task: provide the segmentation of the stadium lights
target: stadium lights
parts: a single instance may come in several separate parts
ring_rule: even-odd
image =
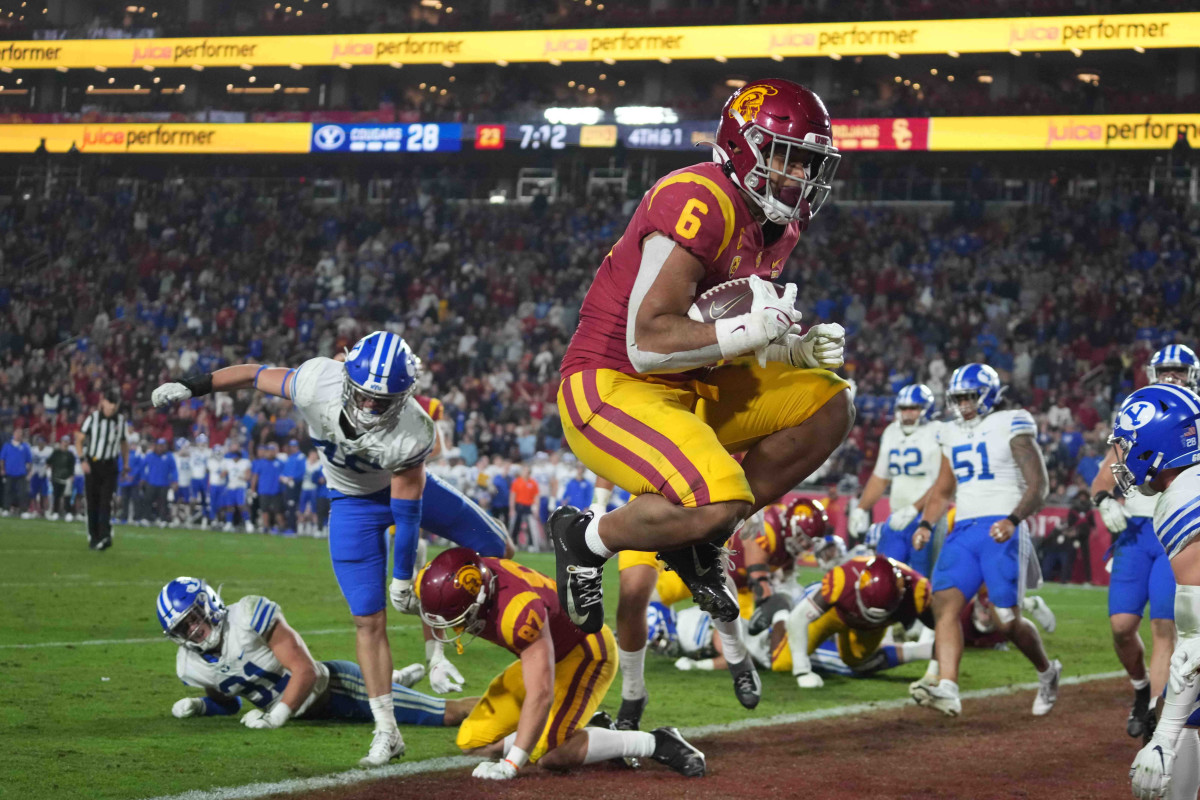
[[[246,63],[240,64],[240,69],[247,71],[251,71],[254,69],[253,65]]]
[[[728,79],[724,82],[726,86],[733,89],[739,89],[746,85],[747,80],[741,79]]]
[[[952,74],[951,74],[947,76],[946,80],[949,82],[954,82],[956,77]]]
[[[837,53],[830,53],[829,56],[832,60],[839,61],[843,58],[842,57],[841,55]]]
[[[1134,51],[1140,54],[1144,54],[1145,52],[1145,48],[1139,45],[1132,47]]]
[[[448,68],[453,68],[456,63],[450,60],[445,60],[441,62],[442,66]]]
[[[388,63],[392,68],[397,69],[401,69],[404,65],[400,62],[396,61],[392,61]]]
[[[289,68],[293,70],[297,70],[297,71],[302,69],[302,65],[300,63],[294,62],[289,65]]]
[[[784,59],[782,55],[777,53],[771,55],[771,60],[778,62],[782,62]]]
[[[61,73],[66,73],[69,71],[67,67],[63,66],[57,66],[55,70]]]
[[[11,67],[4,66],[0,66],[0,72],[7,74],[11,73],[13,71]]]
[[[953,58],[959,58],[961,54],[957,51],[953,50],[949,50],[948,52],[947,50],[948,55]]]
[[[1072,47],[1071,52],[1077,57],[1082,57],[1083,51],[1076,47]]]
[[[720,63],[727,63],[727,57],[720,55],[714,57],[714,60]],[[608,61],[606,58],[606,64]]]
[[[503,190],[494,190],[489,196],[489,203],[498,205],[506,203],[507,198]]]
[[[145,65],[141,68],[147,72],[153,72],[156,68],[152,65]]]
[[[1076,75],[1076,77],[1079,81],[1093,85],[1099,86],[1100,77],[1098,73],[1090,72],[1081,72]]]
[[[611,66],[616,64],[616,60],[611,57],[606,57],[601,61],[607,65]]]
[[[337,65],[343,69],[348,70],[352,69],[353,65],[348,62],[341,62]]]
[[[1009,52],[1014,56],[1018,57],[1022,55],[1022,51],[1016,48],[1010,48]]]
[[[887,55],[890,58],[897,60],[900,58],[900,53],[893,51],[889,51]]]
[[[618,86],[620,87],[624,87],[626,85],[626,81],[624,80],[619,80],[618,82]]]
[[[156,75],[153,79],[153,84],[157,84],[161,82],[161,77],[157,76]]]
[[[107,71],[107,66],[100,65],[96,65],[98,66],[95,66],[95,70],[102,73]]]
[[[936,68],[931,68],[929,73],[933,76],[937,76],[938,74],[938,69]]]
[[[201,64],[194,64],[190,66],[194,71],[201,72],[204,70],[204,66]]]
[[[551,58],[549,61],[550,64],[554,66],[561,66],[562,63],[560,59],[555,58]]]
[[[601,108],[591,107],[580,107],[568,108],[552,107],[544,110],[544,119],[553,124],[580,125],[589,125],[596,124],[602,120],[604,113]]]
[[[109,77],[107,82],[111,85],[116,83],[115,82],[115,77]]]
[[[627,106],[614,109],[614,117],[619,124],[634,125],[649,125],[672,124],[678,122],[678,116],[674,109],[663,107]]]
[[[501,67],[505,67],[508,66],[509,62],[503,59],[500,59],[496,61],[496,65]]]
[[[672,59],[668,56],[660,56],[659,59],[661,63],[666,64],[670,64]]]
[[[994,79],[992,75],[987,73],[982,73],[977,76],[977,81],[982,84],[989,84],[993,83]]]

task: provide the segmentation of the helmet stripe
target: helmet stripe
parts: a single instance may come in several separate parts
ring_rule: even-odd
[[[371,343],[375,348],[368,372],[371,377],[378,374],[385,338],[388,334],[381,334],[377,332],[370,335]]]
[[[394,359],[402,340],[398,335],[390,334],[390,347],[382,366],[382,378],[385,382],[390,377],[393,366]]]
[[[1200,414],[1200,407],[1195,400],[1195,396],[1190,392],[1172,384],[1165,384],[1158,384],[1161,388],[1172,392],[1182,401],[1193,414]]]

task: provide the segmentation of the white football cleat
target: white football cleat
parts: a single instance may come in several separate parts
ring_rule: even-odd
[[[410,688],[420,681],[426,674],[426,669],[423,663],[415,663],[407,666],[402,669],[393,671],[392,676],[392,682],[408,688]]]
[[[942,686],[940,682],[936,684],[925,683],[923,679],[910,685],[910,695],[918,705],[937,710],[948,716],[955,717],[960,715],[962,710],[961,701],[956,689]]]
[[[1028,596],[1023,602],[1023,608],[1030,617],[1048,633],[1054,633],[1056,626],[1056,616],[1044,599],[1039,596]]]
[[[1052,709],[1057,699],[1059,682],[1062,671],[1062,663],[1056,659],[1051,662],[1052,675],[1046,680],[1039,679],[1040,685],[1032,706],[1032,715],[1041,716],[1048,714]]]
[[[405,745],[399,729],[393,728],[389,729],[376,729],[367,755],[359,760],[359,766],[366,767],[377,767],[387,765],[392,759],[402,756],[405,751]]]

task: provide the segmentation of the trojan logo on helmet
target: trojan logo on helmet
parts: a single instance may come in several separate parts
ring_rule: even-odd
[[[755,85],[735,96],[736,98],[730,104],[728,115],[735,120],[734,113],[739,114],[743,120],[751,122],[755,121],[766,97],[776,95],[779,91],[774,87],[767,85]]]

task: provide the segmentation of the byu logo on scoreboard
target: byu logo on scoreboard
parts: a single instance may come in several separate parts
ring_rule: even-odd
[[[1142,400],[1132,404],[1121,413],[1120,427],[1130,430],[1136,430],[1150,422],[1155,416],[1154,404],[1148,401]]]
[[[346,139],[346,132],[341,126],[332,124],[323,126],[315,130],[313,136],[313,142],[317,149],[324,150],[335,150],[341,147],[344,143]]]

